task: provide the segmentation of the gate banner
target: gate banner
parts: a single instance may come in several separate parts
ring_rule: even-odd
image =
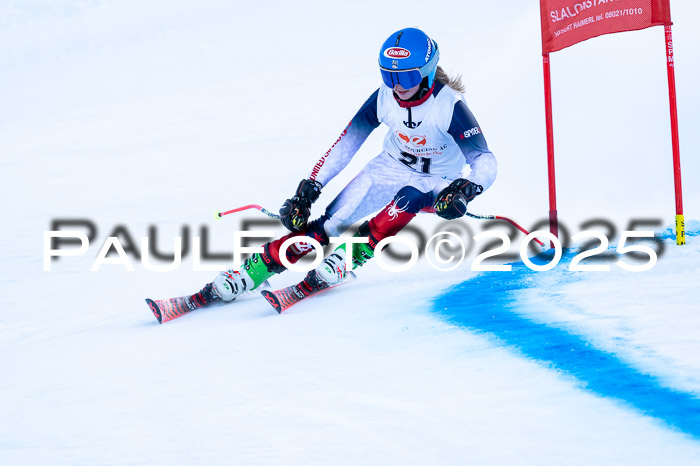
[[[540,0],[542,39],[543,53],[554,52],[591,38],[610,33],[638,30],[657,25],[671,25],[671,20],[669,0]]]

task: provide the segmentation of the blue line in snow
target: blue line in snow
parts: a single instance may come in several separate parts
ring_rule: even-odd
[[[573,376],[581,382],[584,388],[602,396],[618,399],[650,416],[657,418],[695,437],[700,439],[700,399],[691,394],[664,387],[656,377],[643,373],[618,359],[615,355],[595,348],[582,338],[564,330],[530,320],[515,311],[519,307],[517,292],[532,287],[535,281],[529,279],[537,274],[520,263],[512,264],[512,272],[487,272],[454,287],[435,301],[434,310],[445,317],[451,322],[477,332],[495,336],[505,345],[513,347],[525,356]],[[562,263],[569,258],[574,254],[565,254]],[[538,263],[538,259],[534,257],[533,262]],[[553,271],[543,273],[557,273]]]

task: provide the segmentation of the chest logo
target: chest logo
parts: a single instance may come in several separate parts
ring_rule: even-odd
[[[409,136],[397,130],[396,134],[399,139],[404,143],[408,145],[409,144],[415,147],[420,148],[426,146],[427,142],[427,137],[423,135],[419,135]]]
[[[410,142],[410,138],[408,136],[401,132],[397,131],[397,137],[405,143],[409,143]]]
[[[411,137],[410,141],[412,145],[417,147],[421,147],[425,146],[427,141],[425,136],[414,136],[412,137]]]

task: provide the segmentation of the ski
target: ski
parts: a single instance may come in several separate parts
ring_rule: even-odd
[[[279,313],[281,313],[302,300],[326,290],[331,289],[355,279],[356,275],[352,272],[348,272],[347,277],[339,284],[329,287],[317,277],[315,271],[311,271],[304,280],[294,285],[275,291],[265,290],[260,293],[265,297],[269,304]]]
[[[192,295],[159,300],[145,299],[149,308],[160,324],[182,316],[194,310],[226,303],[213,294],[212,283],[209,283],[200,291]],[[265,281],[255,290],[264,290],[270,288],[269,282]]]
[[[146,302],[159,323],[163,323],[181,316],[193,310],[211,305],[212,303],[203,302],[197,299],[197,294],[193,295],[159,300],[154,300],[147,298]]]

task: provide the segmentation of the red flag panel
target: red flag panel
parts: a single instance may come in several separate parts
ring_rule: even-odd
[[[643,29],[651,26],[671,24],[671,20],[669,0],[540,0],[543,53],[554,52],[591,38],[605,34],[619,32]]]

